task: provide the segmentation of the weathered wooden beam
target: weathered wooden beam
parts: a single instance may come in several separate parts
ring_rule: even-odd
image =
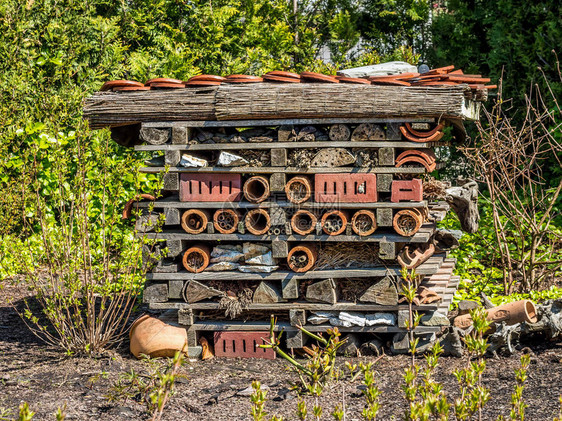
[[[162,303],[168,301],[168,285],[165,283],[153,283],[145,286],[143,293],[143,303]]]
[[[337,293],[336,286],[334,281],[332,278],[317,282],[308,286],[306,291],[305,298],[310,301],[317,302],[324,302],[334,304],[337,302]]]
[[[392,277],[386,275],[383,279],[372,285],[359,297],[359,301],[363,302],[376,303],[376,304],[393,306],[398,304],[398,293]]]

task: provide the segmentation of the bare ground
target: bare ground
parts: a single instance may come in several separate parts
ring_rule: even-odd
[[[127,342],[119,349],[96,359],[67,357],[60,352],[41,343],[28,329],[8,303],[9,297],[19,301],[27,292],[22,289],[6,285],[0,292],[0,415],[5,408],[15,417],[20,402],[28,402],[37,420],[52,420],[56,408],[66,404],[67,420],[142,420],[148,418],[144,408],[138,401],[109,402],[105,396],[121,374],[132,369],[147,374],[148,363],[136,360],[128,353]],[[190,361],[180,370],[185,376],[176,385],[176,392],[166,410],[163,420],[250,420],[250,397],[235,396],[236,392],[246,388],[256,379],[269,387],[266,409],[272,415],[283,415],[285,420],[294,420],[297,400],[294,394],[285,391],[297,377],[287,370],[283,360],[216,359],[208,361]],[[558,342],[529,344],[533,356],[524,397],[528,405],[527,420],[552,420],[559,412],[558,396],[562,393],[562,344]],[[488,360],[484,380],[485,385],[491,389],[492,398],[484,410],[483,420],[493,420],[500,414],[508,415],[511,395],[515,381],[513,372],[519,365],[519,355]],[[377,380],[382,393],[379,420],[402,419],[405,403],[401,389],[403,382],[402,375],[410,360],[405,356],[389,356],[380,361],[377,367]],[[337,403],[345,402],[348,420],[363,419],[359,416],[365,402],[356,382],[341,381],[328,388],[318,401],[324,409],[323,420],[332,419],[329,414]],[[457,383],[451,372],[466,363],[462,359],[443,357],[437,375],[451,399],[458,395]],[[309,414],[314,401],[308,397]]]

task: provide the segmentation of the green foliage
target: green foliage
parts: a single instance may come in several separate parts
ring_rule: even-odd
[[[380,406],[379,398],[381,394],[381,390],[377,387],[375,379],[375,373],[373,369],[374,363],[371,362],[366,364],[360,363],[359,367],[363,375],[363,380],[362,382],[365,387],[363,391],[366,401],[366,405],[362,413],[363,419],[373,421],[376,419]]]
[[[175,353],[174,357],[166,360],[156,359],[152,359],[147,356],[142,356],[148,367],[148,374],[140,374],[133,369],[129,372],[123,373],[111,387],[106,395],[106,399],[110,402],[126,402],[130,400],[136,400],[141,402],[146,408],[147,413],[151,415],[151,420],[154,421],[160,420],[164,411],[165,407],[174,393],[174,386],[178,378],[183,377],[179,372],[180,368],[184,363],[184,357],[186,353],[186,349],[184,345],[184,349]]]
[[[445,9],[435,11],[432,24],[433,48],[431,55],[432,64],[437,65],[453,64],[464,69],[465,73],[489,75],[495,83],[503,75],[503,93],[505,98],[515,98],[517,105],[523,104],[524,95],[535,82],[544,87],[539,66],[546,74],[549,81],[556,81],[557,69],[553,64],[552,49],[558,49],[562,43],[562,29],[558,23],[562,12],[562,4],[555,0],[544,0],[533,2],[522,2],[514,0],[447,0]],[[558,93],[562,92],[562,84],[558,83],[554,88]]]
[[[261,390],[261,383],[258,381],[252,381],[252,387],[254,391],[250,397],[252,404],[251,414],[254,421],[262,421],[267,414],[265,410],[265,406],[267,391]]]
[[[264,345],[259,346],[263,348],[271,348],[280,356],[289,362],[292,369],[296,371],[300,379],[300,385],[294,387],[300,392],[304,392],[314,396],[320,396],[322,392],[329,382],[337,378],[338,374],[335,371],[336,354],[338,349],[346,342],[339,339],[341,335],[337,327],[326,330],[327,338],[310,332],[301,326],[298,327],[300,331],[316,341],[317,344],[304,348],[307,353],[307,359],[304,365],[300,363],[280,348],[282,332],[275,336],[274,330],[276,324],[276,320],[272,315],[270,327],[270,340]]]
[[[27,402],[23,402],[19,407],[19,412],[18,416],[17,421],[31,421],[35,413],[30,410]]]

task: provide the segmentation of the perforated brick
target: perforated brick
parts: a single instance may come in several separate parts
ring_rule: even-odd
[[[226,332],[214,332],[214,345],[215,355],[218,357],[241,358],[250,358],[275,359],[276,355],[272,348],[260,348],[259,345],[267,343],[265,341],[269,336],[269,332],[265,331],[258,332],[236,331],[230,331]]]
[[[241,174],[197,174],[183,173],[180,177],[180,184],[179,195],[180,201],[197,201],[208,202],[231,201],[239,201],[241,197]]]
[[[376,202],[378,198],[377,194],[376,179],[376,174],[315,174],[315,201],[325,203],[335,203],[339,202],[352,203]]]
[[[421,179],[414,179],[410,180],[395,180],[392,182],[391,193],[391,202],[412,201],[418,202],[423,200],[423,188]]]

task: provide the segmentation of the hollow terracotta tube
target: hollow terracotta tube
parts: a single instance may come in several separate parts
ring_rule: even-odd
[[[300,235],[307,235],[314,232],[318,221],[316,215],[309,211],[305,210],[298,210],[291,219],[291,224],[292,230],[296,233]]]
[[[429,164],[436,163],[436,158],[435,154],[432,149],[426,148],[421,149],[413,149],[407,150],[399,154],[395,161],[400,161],[407,157],[414,156],[418,156],[422,158]]]
[[[173,357],[177,351],[187,350],[186,344],[187,342],[187,332],[185,328],[178,327],[167,324],[156,318],[144,315],[134,321],[129,332],[130,344],[130,351],[135,357],[140,358],[143,354],[152,357]]]
[[[486,310],[487,315],[487,319],[493,322],[504,322],[508,325],[512,325],[524,322],[531,323],[535,323],[538,321],[536,309],[534,303],[528,299],[519,301],[508,303]],[[472,324],[472,319],[469,313],[456,317],[454,320],[454,326],[465,329]]]
[[[134,204],[144,199],[152,201],[155,201],[155,197],[149,194],[142,193],[142,194],[137,195],[133,198],[131,199],[125,204],[122,215],[122,219],[129,219],[132,213],[132,209]]]
[[[213,218],[213,224],[215,229],[219,232],[223,234],[232,234],[237,230],[239,221],[240,221],[240,216],[238,212],[232,209],[219,209],[214,213]]]
[[[209,222],[209,215],[207,211],[196,209],[189,209],[182,214],[181,221],[181,226],[187,233],[192,234],[197,234],[201,233],[205,231],[207,227],[207,223]]]
[[[367,236],[373,234],[377,228],[376,218],[375,213],[369,210],[360,210],[355,212],[352,218],[351,222],[351,226],[353,230],[357,235],[362,236]]]
[[[317,261],[318,254],[317,247],[313,244],[307,243],[295,247],[290,250],[287,257],[287,261],[289,268],[295,272],[301,273],[306,272],[311,269]]]
[[[409,123],[405,123],[405,126],[406,130],[414,136],[421,138],[427,138],[433,135],[437,132],[442,130],[444,128],[444,124],[441,123],[432,129],[427,131],[420,131],[413,129],[411,124]]]
[[[268,180],[262,176],[252,176],[244,183],[243,190],[244,197],[250,202],[255,203],[259,203],[265,201],[269,197],[270,193],[270,189]]]
[[[398,211],[395,215],[393,219],[393,226],[396,232],[400,235],[408,237],[413,236],[421,227],[424,219],[420,211],[414,208],[415,209],[405,209]]]
[[[343,211],[335,210],[326,212],[321,219],[321,226],[324,232],[328,235],[339,235],[345,232],[349,218],[347,212]]]
[[[266,210],[262,209],[252,209],[246,214],[245,219],[245,226],[247,230],[251,233],[255,235],[263,235],[267,233],[271,226],[270,216]]]
[[[182,263],[186,270],[193,273],[197,273],[201,272],[206,269],[209,264],[210,260],[210,249],[207,245],[203,244],[197,244],[187,249],[185,253],[183,254]]]
[[[310,180],[306,177],[300,176],[291,178],[286,184],[285,187],[285,192],[289,201],[293,203],[298,204],[302,203],[310,199],[312,192],[312,184]]]

